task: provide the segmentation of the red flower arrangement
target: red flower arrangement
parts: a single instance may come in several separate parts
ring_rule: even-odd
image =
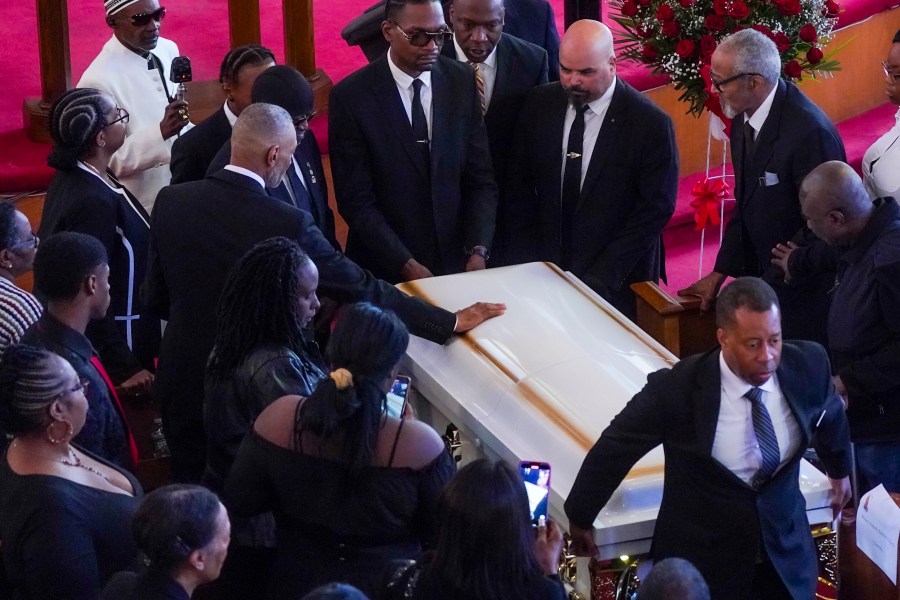
[[[756,29],[774,41],[781,55],[785,79],[799,79],[805,74],[815,77],[824,73],[840,70],[839,63],[832,58],[838,49],[825,54],[822,49],[830,39],[840,8],[836,0],[609,0],[609,4],[619,12],[611,18],[622,28],[617,33],[621,56],[649,65],[654,72],[669,75],[678,90],[683,90],[680,99],[690,103],[689,112],[699,116],[706,107],[718,113],[718,103],[711,93],[708,72],[710,59],[718,43],[727,35],[746,28]]]

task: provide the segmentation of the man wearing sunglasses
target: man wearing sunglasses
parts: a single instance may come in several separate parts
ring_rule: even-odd
[[[438,54],[450,36],[438,0],[388,0],[381,32],[390,45],[388,54],[341,81],[332,91],[329,107],[330,150],[338,207],[349,226],[347,255],[383,279],[394,282],[485,268],[494,231],[497,193],[473,68]]]
[[[776,290],[782,310],[782,322],[785,339],[808,339],[827,345],[826,324],[834,278],[832,271],[789,283],[780,268],[773,263],[772,249],[791,240],[814,251],[825,249],[825,245],[806,226],[800,210],[799,188],[806,175],[821,163],[831,160],[845,161],[845,152],[840,136],[827,115],[793,84],[780,79],[783,69],[776,44],[764,34],[751,29],[733,34],[722,41],[712,55],[710,77],[726,116],[732,119],[730,146],[734,172],[736,207],[726,227],[713,272],[678,293],[700,297],[703,310],[713,301],[726,277],[753,276],[762,277]]]
[[[110,167],[124,186],[131,191],[150,213],[157,192],[171,180],[169,165],[172,145],[177,135],[191,127],[187,102],[174,99],[175,85],[168,80],[172,60],[180,54],[175,43],[159,36],[160,27],[167,11],[155,0],[105,0],[106,22],[114,34],[84,73],[77,86],[100,89],[112,95],[118,105],[128,111],[130,119],[126,126],[126,142],[112,157]]]

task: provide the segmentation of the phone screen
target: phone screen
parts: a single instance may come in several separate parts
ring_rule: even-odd
[[[391,389],[386,396],[386,414],[398,418],[402,418],[410,389],[411,379],[407,376],[398,376],[395,380]]]
[[[548,512],[551,468],[549,464],[545,462],[524,461],[519,464],[519,472],[522,478],[528,498],[532,524],[537,524],[542,517],[546,519]]]

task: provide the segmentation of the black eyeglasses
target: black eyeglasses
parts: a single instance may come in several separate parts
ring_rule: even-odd
[[[136,27],[144,27],[150,23],[151,19],[158,23],[162,21],[166,15],[166,7],[161,7],[151,13],[139,13],[128,18],[132,25]]]
[[[30,248],[37,249],[40,243],[40,239],[37,234],[31,231],[31,238],[24,240],[19,241],[9,247],[11,249]]]
[[[104,129],[116,123],[121,122],[124,124],[128,123],[130,119],[130,115],[126,110],[117,106],[115,109],[116,111],[116,118],[109,122],[104,125],[101,129]]]
[[[895,81],[900,81],[900,73],[895,73],[891,65],[887,61],[882,61],[881,63],[885,77],[890,80]]]
[[[297,116],[292,118],[292,121],[295,128],[300,127],[307,125],[309,121],[315,117],[318,113],[318,111],[314,110],[306,114]]]
[[[442,47],[449,37],[453,35],[449,29],[442,29],[436,32],[430,32],[422,30],[417,30],[410,34],[406,33],[395,21],[390,21],[412,46],[419,47],[426,47],[432,40],[438,48]]]
[[[711,75],[710,74],[710,79],[713,86],[717,92],[722,93],[722,86],[723,86],[733,81],[743,77],[754,76],[761,76],[757,73],[741,73],[720,81]]]
[[[73,393],[86,392],[90,384],[90,380],[83,378],[79,378],[79,382],[73,388],[67,389],[53,397],[52,401],[54,401],[68,394]]]

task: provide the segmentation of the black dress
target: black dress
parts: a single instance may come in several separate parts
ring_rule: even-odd
[[[121,572],[112,577],[100,596],[100,600],[190,600],[190,597],[182,586],[166,574],[153,571],[147,571],[141,574],[133,572]]]
[[[145,315],[139,291],[148,265],[149,217],[139,202],[124,187],[113,188],[87,167],[81,163],[73,170],[57,170],[46,195],[39,234],[44,239],[57,232],[72,231],[91,235],[102,242],[109,256],[111,304],[105,320],[91,322],[86,334],[98,352],[113,381],[118,384],[143,369],[154,370],[154,360],[158,355],[161,336],[160,321]]]
[[[304,454],[275,445],[251,431],[242,444],[226,485],[226,506],[239,514],[254,514],[270,510],[274,513],[277,527],[278,555],[270,589],[270,599],[299,598],[319,585],[335,581],[351,583],[373,598],[377,598],[391,560],[416,558],[424,544],[432,543],[436,530],[436,508],[439,494],[455,472],[455,464],[448,453],[443,452],[430,464],[419,471],[409,468],[369,467],[351,481],[348,468],[343,463]]]
[[[140,484],[128,471],[118,469],[136,491],[134,496],[99,490],[55,476],[36,474],[18,475],[10,468],[5,452],[0,459],[0,537],[3,549],[3,561],[12,587],[14,600],[92,600],[98,598],[103,585],[115,572],[137,566],[138,551],[132,536],[131,519],[138,505],[142,490]],[[111,468],[117,467],[94,457]]]

